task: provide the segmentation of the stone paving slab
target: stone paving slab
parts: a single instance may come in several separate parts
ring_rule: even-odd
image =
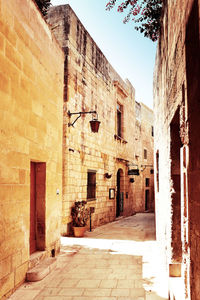
[[[139,214],[101,227],[94,231],[86,234],[87,238],[62,238],[62,246],[60,254],[57,257],[57,268],[50,274],[39,282],[26,282],[8,299],[13,300],[55,300],[124,300],[165,300],[167,291],[164,279],[161,283],[161,275],[162,271],[161,266],[157,264],[159,258],[156,244],[153,224],[154,214]],[[124,239],[120,239],[123,233]],[[120,228],[119,232],[116,228]],[[147,235],[147,240],[144,239]]]

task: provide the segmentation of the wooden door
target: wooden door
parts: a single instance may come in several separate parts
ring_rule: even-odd
[[[36,163],[32,162],[31,161],[30,178],[30,254],[31,254],[36,251]]]
[[[123,213],[124,201],[124,192],[120,192],[120,213]]]
[[[118,170],[117,175],[117,188],[116,203],[116,217],[119,217],[120,215],[120,170]]]
[[[149,210],[149,204],[150,200],[149,202],[150,198],[149,200],[150,197],[149,190],[146,189],[145,192],[145,211]]]

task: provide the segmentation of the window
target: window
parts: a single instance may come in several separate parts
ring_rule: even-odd
[[[141,122],[141,104],[135,101],[135,113],[136,119],[140,124]]]
[[[154,136],[154,128],[155,127],[151,126],[151,134],[153,138]]]
[[[156,155],[156,178],[157,188],[157,192],[159,192],[159,150],[157,150]]]
[[[96,172],[94,171],[88,171],[87,180],[87,199],[95,199],[96,197]]]
[[[147,159],[147,151],[148,150],[144,149],[144,159]]]
[[[120,137],[122,137],[122,106],[119,104],[117,104],[117,135]]]
[[[150,185],[150,180],[151,179],[147,178],[146,177],[145,182],[146,187],[149,187]]]

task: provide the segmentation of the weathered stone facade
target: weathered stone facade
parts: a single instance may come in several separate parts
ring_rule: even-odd
[[[0,0],[0,298],[3,299],[25,280],[25,276],[28,268],[30,256],[30,235],[31,228],[36,231],[36,242],[31,251],[39,250],[44,251],[43,255],[50,256],[52,249],[56,254],[60,246],[60,215],[62,199],[62,121],[63,115],[62,111],[63,97],[63,74],[64,56],[61,49],[34,3],[30,0]],[[34,193],[36,207],[31,212],[35,214],[32,228],[30,224],[30,213],[31,197],[30,193]],[[55,192],[59,189],[59,195]]]
[[[153,112],[143,105],[140,114],[141,120],[136,124],[135,109],[135,91],[129,81],[124,82],[115,71],[72,10],[69,5],[50,7],[47,20],[65,53],[64,98],[64,114],[63,167],[63,222],[62,234],[69,234],[67,226],[71,221],[70,213],[72,205],[79,200],[88,200],[89,205],[95,208],[95,212],[92,216],[92,226],[95,227],[113,220],[120,215],[128,216],[136,212],[145,210],[145,189],[149,190],[147,209],[153,209],[153,179],[150,173],[151,167],[147,166],[142,174],[141,165],[153,165],[153,138],[151,134],[151,126],[153,126]],[[77,116],[72,114],[69,118],[68,112],[87,112],[95,109],[98,114],[98,118],[101,123],[99,133],[91,133],[89,126],[90,115],[82,115],[73,126],[68,127],[68,123],[73,123]],[[88,198],[88,180],[89,176],[93,176],[96,192],[93,199]],[[135,168],[139,166],[140,176],[128,176],[128,169]],[[148,154],[144,160],[142,147],[146,147]],[[109,189],[114,189],[115,193],[114,197],[109,197]],[[149,188],[144,186],[146,177],[150,179]],[[143,142],[138,142],[137,138],[142,138]],[[130,182],[131,177],[135,179],[134,183]],[[112,175],[109,179],[106,174]]]
[[[135,114],[136,118],[134,138],[135,140],[135,160],[137,165],[140,166],[140,176],[135,178],[135,185],[134,196],[136,199],[135,208],[136,212],[150,211],[154,211],[154,174],[153,162],[154,136],[154,118],[152,110],[142,103],[135,102],[136,109]]]
[[[199,253],[200,241],[199,194],[200,190],[199,179],[200,173],[199,169],[200,157],[199,119],[200,111],[200,47],[199,32],[200,24],[199,19],[200,1],[196,0],[178,1],[165,1],[162,31],[158,46],[154,82],[155,110],[155,185],[156,219],[157,237],[162,248],[163,258],[167,263],[167,269],[169,273],[171,299],[190,299],[195,300],[200,299],[200,257]],[[180,277],[176,281],[175,288],[173,288],[173,275]]]

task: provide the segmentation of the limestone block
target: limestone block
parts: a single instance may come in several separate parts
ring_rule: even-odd
[[[4,75],[5,74],[0,73],[0,87],[1,91],[3,91],[5,93],[9,93],[10,89],[10,83],[9,78]]]
[[[14,288],[14,272],[10,273],[10,274],[6,276],[1,279],[0,280],[0,287],[1,285],[0,294],[0,298],[1,298],[10,291]]]
[[[22,264],[22,255],[21,251],[18,252],[13,254],[12,257],[12,270],[13,270],[18,267]]]
[[[1,279],[9,274],[11,270],[11,256],[6,257],[8,258],[3,259],[0,263],[0,279]]]
[[[11,44],[7,43],[6,42],[5,53],[8,59],[12,61],[17,67],[17,68],[21,69],[22,67],[22,59],[20,54],[15,51],[13,47],[9,45]]]
[[[28,262],[25,262],[25,263],[21,265],[15,269],[15,285],[19,285],[18,284],[24,281],[26,272],[27,272],[28,268]]]

